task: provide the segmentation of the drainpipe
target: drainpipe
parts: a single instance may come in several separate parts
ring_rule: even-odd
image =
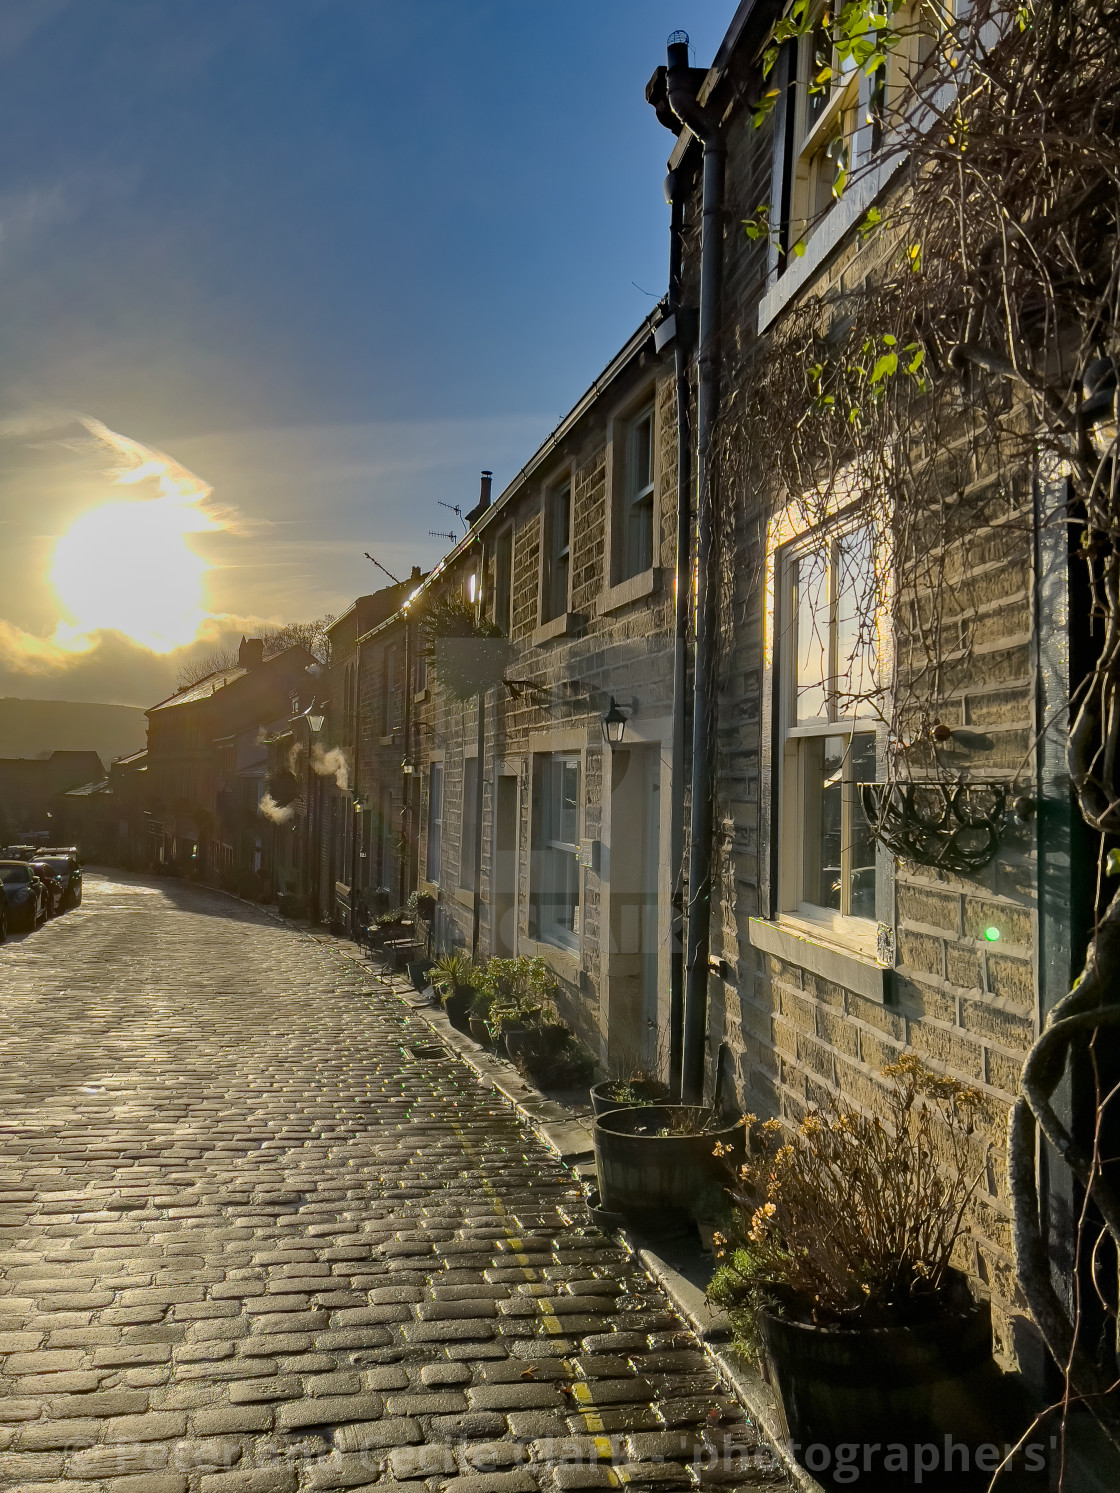
[[[682,305],[682,272],[685,187],[673,172],[665,180],[665,194],[671,208],[669,282],[665,331],[674,341],[674,375],[677,429],[677,520],[673,662],[673,729],[671,745],[671,780],[669,858],[671,881],[670,928],[669,1090],[676,1100],[681,1096],[684,1019],[684,788],[686,765],[687,659],[690,603],[691,499],[690,365],[693,316]],[[671,122],[681,128],[674,115]]]
[[[475,832],[473,878],[472,942],[472,958],[477,961],[480,943],[483,828],[483,770],[484,762],[486,689],[479,689],[477,696],[477,733],[476,744],[477,758],[474,813],[475,817]],[[477,612],[479,622],[485,617],[485,600],[487,553],[486,541],[484,537],[481,542]],[[489,471],[483,474],[482,511],[489,506],[490,494]]]
[[[673,113],[703,143],[702,212],[697,427],[695,586],[695,655],[693,697],[692,789],[688,878],[688,930],[685,971],[682,1096],[686,1102],[701,1103],[704,1089],[712,880],[714,666],[717,586],[713,470],[713,437],[718,405],[719,349],[718,323],[721,281],[725,149],[716,120],[695,98],[701,74],[689,66],[687,36],[675,32],[668,44],[666,81],[668,102]]]

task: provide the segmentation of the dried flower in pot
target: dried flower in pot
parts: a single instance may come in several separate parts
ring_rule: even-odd
[[[984,1170],[985,1156],[975,1137],[975,1118],[983,1097],[974,1089],[928,1070],[910,1054],[883,1072],[890,1081],[885,1119],[847,1111],[836,1102],[807,1115],[793,1134],[775,1120],[750,1124],[750,1149],[732,1193],[734,1220],[730,1238],[717,1240],[722,1261],[709,1288],[709,1298],[730,1312],[741,1347],[761,1353],[770,1364],[793,1441],[834,1447],[852,1442],[910,1442],[950,1434],[963,1438],[992,1427],[978,1425],[976,1377],[991,1372],[989,1308],[973,1301],[952,1261],[968,1207]]]

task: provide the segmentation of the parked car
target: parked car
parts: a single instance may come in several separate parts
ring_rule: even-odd
[[[3,852],[4,859],[17,860],[28,862],[40,853],[38,847],[29,845],[15,844],[6,847]]]
[[[80,906],[82,899],[82,871],[76,856],[68,852],[57,850],[45,853],[31,864],[38,866],[45,866],[60,882],[59,910]]]
[[[8,906],[6,893],[2,881],[0,881],[0,944],[6,941],[8,930]]]
[[[62,876],[45,859],[37,858],[27,863],[29,868],[43,884],[46,900],[48,918],[56,917],[63,909],[65,885]]]
[[[48,893],[44,883],[25,861],[8,859],[0,861],[0,881],[3,885],[6,897],[9,929],[19,924],[30,931],[46,921],[49,906]]]

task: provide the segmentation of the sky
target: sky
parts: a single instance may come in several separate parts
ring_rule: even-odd
[[[673,29],[690,32],[696,65],[708,66],[734,11],[734,0],[126,0],[3,0],[0,28],[0,695],[149,704],[171,691],[182,660],[232,633],[343,610],[355,596],[387,582],[363,556],[367,549],[398,576],[438,560],[459,520],[438,503],[474,505],[480,468],[492,468],[500,491],[665,291],[669,228],[661,185],[672,140],[643,99]]]

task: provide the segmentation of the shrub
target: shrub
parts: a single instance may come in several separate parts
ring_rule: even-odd
[[[733,1192],[732,1239],[717,1238],[721,1263],[708,1290],[711,1300],[729,1310],[741,1341],[751,1347],[757,1340],[753,1322],[760,1309],[812,1323],[864,1327],[899,1325],[934,1315],[949,1303],[952,1251],[963,1230],[965,1211],[981,1177],[972,1139],[980,1092],[926,1069],[917,1058],[909,1054],[883,1072],[892,1081],[886,1121],[842,1109],[835,1101],[807,1115],[791,1138],[778,1120],[760,1123],[748,1115],[749,1153]]]

